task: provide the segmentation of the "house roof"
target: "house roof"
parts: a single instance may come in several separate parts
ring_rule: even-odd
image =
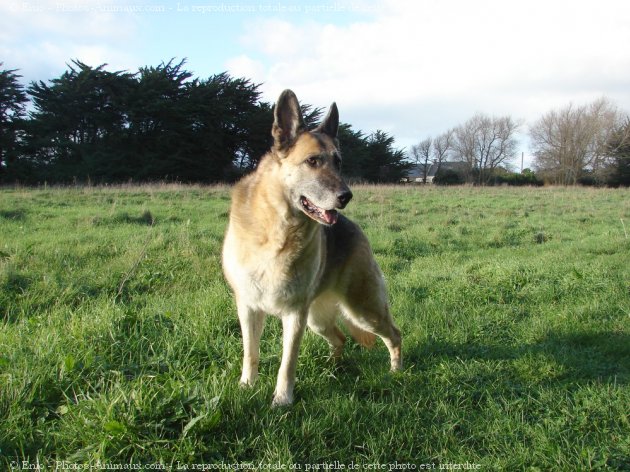
[[[407,175],[408,178],[413,179],[418,178],[422,178],[424,175],[425,164],[413,164],[409,169]],[[428,167],[432,166],[428,163]]]
[[[449,161],[450,162],[445,161],[440,164],[439,168],[444,170],[445,169],[449,169],[458,172],[465,172],[468,167],[468,163],[459,161],[455,162]],[[421,163],[419,164],[413,164],[410,168],[408,172],[408,178],[412,179],[423,178],[424,174],[425,164]],[[438,168],[437,163],[428,164],[429,169],[427,173],[427,177],[434,177],[437,172]]]

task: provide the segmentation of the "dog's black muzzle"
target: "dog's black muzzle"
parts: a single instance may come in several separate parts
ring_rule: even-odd
[[[341,191],[337,194],[337,201],[338,203],[337,208],[342,209],[346,207],[346,206],[352,198],[353,196],[352,192],[346,187],[346,188]]]

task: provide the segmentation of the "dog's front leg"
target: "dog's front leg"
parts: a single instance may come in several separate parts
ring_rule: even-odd
[[[243,342],[243,363],[242,374],[240,382],[241,386],[252,386],[258,378],[258,371],[260,346],[260,340],[264,325],[265,314],[242,303],[237,302],[238,308],[238,315],[241,327]]]
[[[293,404],[293,393],[295,381],[298,355],[301,340],[305,330],[307,317],[307,313],[292,313],[282,316],[283,334],[283,352],[281,364],[279,369],[276,387],[272,406],[276,407],[283,406],[287,406]]]

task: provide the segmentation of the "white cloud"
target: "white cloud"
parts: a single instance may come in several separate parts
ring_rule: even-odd
[[[126,46],[135,36],[137,17],[110,10],[121,1],[110,1],[107,5],[97,0],[36,0],[28,1],[8,0],[0,4],[0,56],[4,62],[4,67],[19,69],[25,80],[46,80],[59,75],[65,68],[65,64],[76,58],[94,67],[108,62],[110,69],[136,69],[137,62]]]
[[[292,87],[303,101],[321,106],[337,100],[343,119],[367,131],[381,128],[392,132],[405,145],[458,124],[477,111],[493,114],[508,114],[531,121],[550,109],[572,102],[583,102],[605,94],[630,112],[630,3],[624,0],[574,1],[531,0],[518,2],[499,0],[443,0],[407,1],[383,0],[372,17],[346,25],[319,23],[312,16],[304,23],[299,16],[281,20],[261,20],[248,24],[241,41],[249,53],[227,65],[249,64],[243,70],[251,73],[255,82],[264,82],[262,89],[266,99],[273,101],[283,88]]]
[[[254,78],[264,76],[265,72],[264,65],[259,61],[254,60],[246,55],[241,55],[231,59],[227,62],[226,67],[234,77]]]

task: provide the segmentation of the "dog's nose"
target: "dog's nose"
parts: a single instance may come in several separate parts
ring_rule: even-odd
[[[352,198],[353,196],[352,192],[348,189],[338,193],[337,198],[339,204],[339,208],[344,208]]]

